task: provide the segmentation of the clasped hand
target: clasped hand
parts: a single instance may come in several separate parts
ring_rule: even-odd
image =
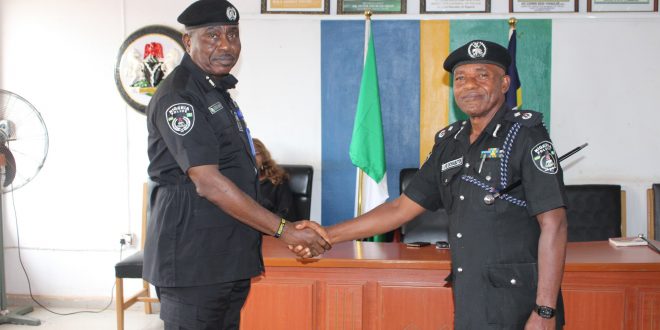
[[[320,255],[331,248],[330,241],[327,234],[323,228],[314,222],[306,220],[304,221],[297,222],[295,227],[290,225],[286,229],[282,235],[282,240],[288,245],[289,249],[295,253],[300,257],[305,258],[310,258]]]
[[[315,222],[307,220],[295,222],[295,227],[288,228],[285,231],[286,236],[284,240],[291,251],[295,253],[298,257],[305,258],[309,258],[317,256],[323,253],[331,248],[329,236],[323,227]]]

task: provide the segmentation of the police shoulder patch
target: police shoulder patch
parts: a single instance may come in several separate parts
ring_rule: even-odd
[[[540,171],[547,174],[556,174],[559,168],[557,156],[553,146],[551,142],[547,141],[542,141],[531,148],[530,152],[531,154],[532,160],[536,168]]]
[[[523,126],[532,127],[538,125],[542,123],[542,113],[534,111],[528,110],[512,110],[508,111],[505,117],[506,120],[519,123]]]
[[[165,115],[166,120],[169,127],[173,132],[181,136],[185,135],[191,131],[194,125],[195,118],[194,113],[194,109],[192,105],[187,103],[176,103],[167,108]]]
[[[442,129],[436,133],[435,138],[435,143],[437,143],[443,139],[456,133],[458,130],[453,126],[457,125],[454,123]]]

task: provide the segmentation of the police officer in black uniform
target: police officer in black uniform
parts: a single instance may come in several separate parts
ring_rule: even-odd
[[[564,323],[560,285],[563,273],[567,236],[565,208],[566,203],[562,173],[553,145],[543,124],[541,114],[533,111],[512,111],[504,102],[510,81],[505,72],[511,61],[507,50],[498,44],[483,40],[474,40],[452,52],[443,64],[446,71],[453,73],[454,97],[460,109],[469,116],[469,120],[456,122],[438,132],[432,153],[400,197],[375,209],[359,218],[327,228],[331,243],[367,236],[395,229],[424,211],[445,208],[450,218],[450,241],[452,260],[452,272],[448,279],[452,282],[454,300],[456,329],[543,329],[560,329]],[[497,194],[518,180],[523,183],[505,193]],[[305,223],[321,232],[322,228],[312,223]]]
[[[191,4],[177,19],[187,28],[183,37],[186,53],[180,65],[162,82],[147,108],[149,177],[158,184],[152,195],[152,210],[144,252],[143,277],[157,287],[161,303],[161,316],[167,329],[238,329],[241,309],[249,291],[251,278],[260,274],[264,269],[261,251],[261,233],[273,235],[287,244],[303,244],[309,253],[317,255],[329,248],[329,244],[311,229],[297,230],[285,220],[264,209],[256,202],[259,184],[251,137],[241,111],[228,92],[238,81],[229,73],[238,59],[241,48],[238,25],[239,13],[232,4],[224,0],[200,0]]]

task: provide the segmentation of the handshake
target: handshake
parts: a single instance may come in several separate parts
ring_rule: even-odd
[[[311,258],[322,254],[331,249],[330,237],[324,228],[315,222],[307,220],[295,222],[294,224],[288,223],[280,237],[280,239],[288,245],[289,249],[301,258]]]

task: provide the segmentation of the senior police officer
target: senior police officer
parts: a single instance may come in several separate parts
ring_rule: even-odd
[[[567,230],[563,177],[554,148],[539,112],[511,110],[505,103],[505,95],[511,80],[505,73],[511,61],[507,50],[498,44],[483,40],[474,40],[452,52],[444,63],[444,69],[453,74],[454,97],[460,109],[468,116],[470,120],[456,122],[438,132],[432,153],[400,197],[382,205],[361,217],[326,228],[331,243],[369,236],[394,229],[423,212],[444,207],[450,218],[450,237],[452,272],[448,279],[452,281],[456,329],[560,329],[564,323],[560,285],[564,267]],[[492,199],[493,195],[521,179],[521,185]],[[306,221],[298,228],[311,227],[322,233],[324,228]],[[298,247],[294,250],[304,256],[306,252]]]
[[[241,48],[238,23],[240,15],[233,5],[225,0],[201,0],[193,3],[181,13],[177,20],[185,26],[183,38],[186,52],[180,65],[162,82],[147,108],[149,176],[158,184],[152,196],[152,210],[144,253],[144,278],[158,288],[165,329],[238,329],[241,310],[250,288],[250,279],[264,271],[261,250],[261,233],[273,235],[287,244],[304,245],[311,254],[320,254],[331,246],[311,229],[297,230],[286,221],[264,209],[256,202],[259,186],[254,150],[249,131],[241,111],[228,92],[238,81],[229,73],[238,60]]]

